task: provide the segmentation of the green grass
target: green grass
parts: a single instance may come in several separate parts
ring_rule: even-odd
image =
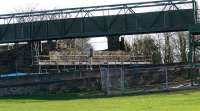
[[[200,91],[196,90],[197,91],[183,91],[167,93],[162,93],[143,95],[138,95],[115,97],[94,97],[86,98],[74,97],[70,97],[71,95],[70,94],[65,96],[56,97],[50,96],[52,97],[39,97],[41,98],[34,97],[2,98],[0,100],[0,111],[200,111]]]

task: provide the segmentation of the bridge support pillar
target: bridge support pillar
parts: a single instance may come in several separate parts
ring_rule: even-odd
[[[49,40],[47,41],[48,51],[53,50],[57,49],[56,48],[56,46],[57,42],[53,42],[52,40]]]
[[[115,51],[120,50],[120,40],[119,42],[120,35],[111,35],[113,36],[109,36],[107,37],[108,43],[108,50],[111,51]]]
[[[198,69],[199,65],[198,62],[200,61],[198,53],[200,44],[200,32],[196,32],[194,33],[195,32],[189,34],[189,51],[188,58],[188,62],[191,67],[190,71],[191,81],[192,85],[193,85],[198,82],[200,81],[197,80],[198,76]]]

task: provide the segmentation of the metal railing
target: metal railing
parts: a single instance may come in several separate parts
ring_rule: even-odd
[[[134,93],[143,92],[148,92],[172,90],[185,89],[189,89],[194,86],[199,86],[199,82],[200,80],[199,76],[200,72],[198,71],[200,67],[193,68],[187,65],[177,65],[179,66],[173,65],[175,66],[164,66],[156,67],[128,68],[108,68],[104,67],[100,69],[101,75],[101,79],[102,91],[104,91],[107,95],[122,94]],[[196,77],[191,77],[191,70],[193,70],[194,75],[192,75]]]
[[[195,3],[191,0],[183,0],[185,1],[179,0],[174,0],[169,2],[169,0],[160,0],[160,1],[140,2],[123,4],[107,5],[99,6],[83,7],[73,8],[59,9],[42,11],[38,11],[28,12],[18,13],[6,14],[0,15],[0,23],[8,24],[13,23],[29,22],[47,20],[52,20],[71,18],[75,18],[91,16],[98,16],[115,15],[126,14],[135,13],[134,9],[140,9],[144,11],[143,7],[144,8],[154,8],[158,9],[155,11],[159,11],[160,7],[165,7],[169,5],[170,5],[172,6],[177,5],[175,6],[181,9],[186,9],[182,7],[184,6],[182,5],[189,5]],[[152,12],[152,10],[148,10],[151,12]],[[190,9],[193,7],[189,7]]]

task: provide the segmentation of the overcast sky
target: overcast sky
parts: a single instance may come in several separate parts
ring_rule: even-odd
[[[16,9],[21,9],[29,7],[35,7],[39,10],[42,9],[46,9],[63,8],[77,7],[84,6],[103,5],[110,4],[128,3],[142,1],[148,1],[146,0],[1,0],[0,7],[0,13],[8,13],[12,12]]]
[[[29,7],[35,7],[39,10],[43,9],[47,9],[64,8],[76,7],[85,6],[101,5],[112,4],[129,3],[137,2],[148,1],[157,1],[155,0],[1,0],[0,7],[0,12],[1,14],[6,13],[14,12],[14,10],[19,9],[23,9]],[[199,2],[200,4],[200,0],[196,0]]]
[[[116,4],[127,3],[139,2],[148,1],[157,1],[155,0],[1,0],[0,7],[0,14],[4,14],[16,12],[16,10],[31,8],[37,8],[34,10],[46,10],[53,9],[58,8],[56,9],[63,8],[69,8],[78,7],[102,5]],[[107,45],[104,43],[102,44],[101,42],[106,42],[105,41],[107,40],[104,38],[97,40],[96,39],[92,39],[91,42],[94,42],[93,44],[96,49],[103,49],[107,48]],[[200,4],[200,0],[196,0],[199,2]],[[100,43],[95,43],[96,42],[100,42]]]

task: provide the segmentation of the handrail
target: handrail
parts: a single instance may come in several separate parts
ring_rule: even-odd
[[[51,15],[56,14],[62,14],[64,12],[65,14],[65,12],[69,13],[73,13],[77,11],[81,11],[84,10],[89,11],[93,11],[95,8],[95,12],[97,10],[105,10],[105,9],[109,10],[115,8],[113,9],[119,8],[123,8],[128,6],[128,8],[131,7],[138,8],[142,7],[155,6],[163,6],[168,5],[172,2],[174,4],[184,4],[193,3],[193,1],[191,0],[173,0],[170,2],[167,0],[163,0],[161,1],[162,0],[158,1],[144,2],[129,3],[123,4],[106,5],[98,6],[83,7],[73,8],[57,9],[53,10],[39,11],[30,12],[18,13],[6,14],[0,15],[0,17],[1,19],[17,17],[26,17],[35,16],[39,16],[47,14]]]

